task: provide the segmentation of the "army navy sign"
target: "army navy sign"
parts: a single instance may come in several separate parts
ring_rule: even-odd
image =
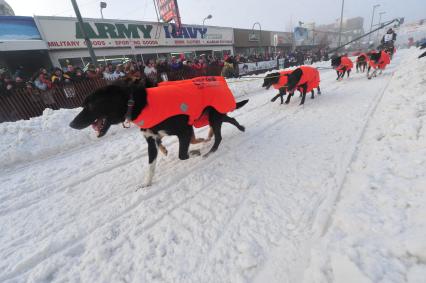
[[[102,20],[96,20],[85,20],[83,27],[95,48],[139,47],[156,46],[182,46],[205,45],[233,45],[233,32],[231,28],[206,27],[196,26],[183,26],[178,34],[176,25],[172,24],[162,24],[150,22],[133,22]],[[74,18],[42,17],[36,17],[36,20],[45,40],[47,41],[49,49],[67,49],[86,48],[85,41],[79,26]]]

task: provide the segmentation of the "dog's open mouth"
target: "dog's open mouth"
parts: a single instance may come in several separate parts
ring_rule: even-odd
[[[98,139],[99,138],[103,136],[104,136],[109,128],[110,124],[108,122],[106,118],[100,118],[96,120],[94,121],[96,122],[92,123],[92,128],[96,131]]]

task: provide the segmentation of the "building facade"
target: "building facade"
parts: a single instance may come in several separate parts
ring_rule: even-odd
[[[272,31],[263,30],[239,29],[233,29],[234,33],[234,49],[235,53],[240,55],[247,56],[255,54],[271,55],[287,52],[292,49],[293,45],[293,34],[288,32]]]
[[[184,25],[179,35],[174,25],[154,22],[110,20],[104,19],[85,19],[83,28],[90,39],[92,43],[98,62],[102,64],[119,62],[125,60],[132,60],[145,61],[152,59],[170,58],[174,54],[190,58],[204,54],[222,58],[226,54],[232,54],[234,41],[232,28],[208,26]],[[85,43],[82,32],[75,18],[53,17],[46,17],[36,16],[35,20],[43,38],[47,44],[52,63],[56,66],[63,66],[68,62],[75,65],[86,65],[91,61]]]

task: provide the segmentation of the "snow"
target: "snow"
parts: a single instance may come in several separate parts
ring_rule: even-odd
[[[169,137],[163,139],[170,156],[160,156],[153,187],[134,192],[143,181],[148,166],[146,144],[138,130],[114,126],[103,139],[96,139],[91,129],[76,131],[67,126],[78,110],[46,111],[43,116],[27,121],[1,124],[0,221],[0,282],[407,282],[423,282],[426,277],[426,230],[424,216],[426,212],[425,131],[426,104],[423,87],[426,81],[425,62],[415,59],[419,52],[412,49],[399,51],[388,69],[380,76],[369,81],[364,74],[353,73],[351,78],[338,82],[333,70],[321,70],[321,95],[312,100],[307,98],[304,106],[298,106],[300,99],[294,96],[289,106],[269,102],[276,90],[261,90],[262,81],[252,77],[229,80],[229,84],[238,101],[249,97],[249,104],[232,114],[247,130],[243,133],[228,125],[223,126],[223,141],[218,151],[207,158],[197,157],[181,162],[177,157],[177,138]],[[204,154],[211,147],[209,143],[198,146]],[[207,136],[207,128],[197,131],[197,136]]]
[[[426,213],[426,102],[425,95],[426,71],[424,67],[425,62],[417,60],[418,52],[410,52],[400,65],[384,94],[383,98],[369,122],[345,181],[331,223],[312,250],[311,268],[305,272],[307,282],[343,282],[339,279],[348,274],[356,274],[360,279],[354,282],[425,282],[426,274],[426,223],[423,218]]]

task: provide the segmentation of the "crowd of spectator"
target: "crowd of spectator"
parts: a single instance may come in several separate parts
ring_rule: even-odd
[[[23,88],[36,89],[44,91],[48,90],[56,86],[63,86],[67,84],[87,80],[103,79],[112,81],[125,78],[140,79],[148,78],[155,84],[160,81],[169,80],[176,80],[187,79],[199,76],[212,75],[221,75],[222,70],[227,62],[234,62],[233,57],[226,57],[224,60],[202,55],[197,58],[187,59],[184,56],[178,57],[173,56],[169,59],[157,60],[151,59],[146,62],[127,61],[126,63],[113,65],[112,63],[96,66],[90,64],[84,68],[68,64],[63,68],[56,67],[52,69],[40,68],[39,71],[31,75],[27,74],[23,66],[18,67],[14,72],[9,71],[0,67],[0,93],[4,94],[16,88]]]
[[[202,55],[195,58],[188,59],[183,56],[173,56],[168,59],[159,60],[151,59],[145,62],[137,61],[129,61],[123,64],[110,64],[96,66],[89,64],[84,68],[68,64],[62,68],[55,67],[54,69],[41,68],[34,74],[28,74],[23,66],[19,66],[13,73],[0,67],[0,94],[6,94],[12,90],[19,88],[36,89],[45,91],[57,86],[62,86],[80,81],[101,79],[110,80],[116,80],[125,78],[140,79],[148,78],[154,84],[166,80],[176,80],[187,79],[199,76],[212,75],[221,75],[228,78],[239,76],[238,64],[245,63],[283,59],[285,68],[298,65],[309,64],[325,59],[327,60],[327,53],[323,50],[311,50],[309,51],[297,50],[295,52],[281,53],[276,55],[264,54],[254,54],[246,57],[242,55],[230,56],[220,59],[209,56]]]

